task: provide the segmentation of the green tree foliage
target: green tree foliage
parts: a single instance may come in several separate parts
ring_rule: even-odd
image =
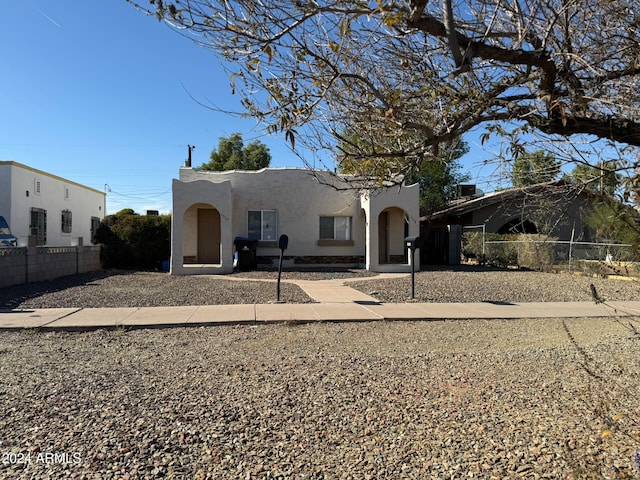
[[[127,0],[141,10],[153,15],[216,53],[229,74],[232,91],[239,96],[247,113],[266,125],[268,132],[282,132],[288,140],[314,150],[330,149],[343,158],[362,162],[365,171],[373,161],[390,180],[419,166],[418,158],[437,157],[436,147],[480,127],[485,128],[484,142],[488,135],[531,137],[547,146],[563,142],[569,149],[576,144],[598,156],[603,142],[593,145],[593,139],[604,139],[618,146],[640,146],[640,29],[636,0],[538,0],[506,2],[499,0],[379,1],[328,0],[320,2],[280,0],[225,2],[214,0],[154,0],[149,3]],[[340,150],[338,138],[347,125],[354,130],[348,134],[374,143],[377,158],[363,155],[356,143]],[[393,142],[409,132],[412,143]]]
[[[621,203],[613,201],[609,198],[603,198],[601,201],[594,204],[589,213],[586,220],[589,227],[595,232],[595,242],[609,242],[631,244],[636,247],[636,254],[640,235],[639,229],[640,221],[640,216],[637,211],[630,207]]]
[[[446,148],[440,150],[442,158],[425,162],[405,180],[409,184],[416,183],[420,184],[420,216],[426,216],[442,209],[457,196],[457,188],[459,184],[469,181],[470,178],[468,174],[463,173],[459,160],[469,149],[467,142],[460,141],[450,145]]]
[[[639,258],[640,248],[640,213],[629,205],[619,200],[627,201],[629,199],[625,194],[621,197],[617,195],[621,190],[626,190],[623,186],[624,177],[618,173],[618,161],[612,159],[611,161],[599,162],[593,166],[586,164],[578,164],[566,179],[573,184],[590,192],[595,196],[593,206],[589,209],[586,219],[587,226],[595,233],[595,242],[609,242],[629,244],[634,246],[634,254]]]
[[[271,160],[271,156],[269,150],[265,145],[258,141],[254,141],[245,146],[242,137],[241,133],[235,133],[228,137],[220,137],[217,150],[214,148],[211,153],[209,162],[201,165],[200,169],[207,171],[246,170],[257,170],[268,167]]]
[[[469,181],[469,176],[461,172],[460,158],[470,151],[467,142],[459,139],[439,145],[426,159],[420,154],[413,156],[408,155],[399,157],[385,156],[381,160],[379,149],[382,145],[382,140],[373,141],[369,138],[357,138],[354,128],[352,136],[344,133],[340,137],[340,148],[344,150],[350,149],[359,151],[358,156],[350,156],[346,158],[337,157],[338,168],[341,173],[359,175],[375,179],[381,182],[388,179],[392,171],[403,172],[402,180],[407,184],[419,183],[420,187],[420,215],[428,215],[442,208],[457,195],[457,184]],[[400,138],[387,140],[391,145],[385,146],[387,153],[403,149],[407,153],[418,139],[407,133]],[[402,168],[403,162],[406,166],[411,157],[411,164],[409,168]]]
[[[143,216],[136,214],[130,209],[125,209],[104,218],[96,233],[96,241],[102,245],[101,254],[102,268],[137,269],[159,269],[161,261],[169,259],[171,247],[171,215]]]
[[[617,161],[610,161],[608,162],[599,162],[593,166],[585,164],[578,164],[573,170],[568,178],[573,183],[584,187],[591,192],[606,195],[613,197],[621,186],[623,180],[618,172]]]
[[[520,187],[549,182],[557,179],[560,174],[561,163],[552,155],[540,150],[532,152],[525,152],[521,154],[514,160],[511,173],[512,181],[514,187]]]

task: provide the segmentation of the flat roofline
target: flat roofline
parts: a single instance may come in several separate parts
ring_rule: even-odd
[[[0,161],[0,166],[6,165],[24,169],[56,180],[88,190],[92,191],[101,195],[106,196],[106,193],[102,191],[59,176],[22,164],[18,162],[12,161]]]

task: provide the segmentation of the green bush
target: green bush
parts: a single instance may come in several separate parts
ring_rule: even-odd
[[[502,235],[490,233],[485,234],[484,241],[489,242],[497,241],[506,243],[485,243],[483,252],[483,234],[479,232],[468,232],[463,234],[463,242],[462,247],[463,255],[468,258],[476,258],[480,263],[505,268],[511,266],[543,271],[550,271],[555,262],[555,254],[554,239],[543,235],[522,234],[518,235]]]
[[[487,233],[483,236],[482,232],[467,232],[463,234],[462,243],[462,253],[465,258],[475,259],[481,264],[487,264],[495,266],[509,266],[515,259],[507,244],[485,244],[483,249],[483,237],[486,242],[495,241],[501,241],[505,240],[505,236],[492,233]]]
[[[104,219],[97,231],[96,238],[101,245],[101,260],[103,268],[140,269],[147,270],[160,268],[162,261],[169,258],[171,245],[171,215],[147,216],[136,215],[131,209],[125,209]]]
[[[486,262],[491,265],[503,268],[511,266],[518,265],[518,248],[517,244],[509,243],[500,243],[494,244],[490,243],[485,245]],[[486,239],[488,241],[498,241],[507,242],[514,239],[515,235],[509,235],[487,234]]]
[[[536,234],[523,234],[515,236],[519,242],[518,244],[517,263],[519,267],[540,271],[551,271],[556,260],[555,249],[555,242],[557,239],[544,235]]]
[[[462,236],[462,255],[466,258],[473,258],[480,259],[483,253],[482,243],[483,243],[483,232],[465,232]]]

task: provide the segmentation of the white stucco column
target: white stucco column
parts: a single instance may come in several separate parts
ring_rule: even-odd
[[[379,263],[380,247],[379,217],[384,210],[396,208],[403,211],[408,225],[408,236],[419,236],[420,232],[419,207],[419,184],[407,186],[382,188],[365,192],[361,195],[361,203],[366,215],[366,268],[371,271],[380,272],[411,272],[411,257],[409,254],[407,263]],[[397,255],[400,251],[396,241],[401,236],[404,241],[404,222],[397,222],[389,227],[394,229],[394,237],[396,243]],[[420,265],[419,253],[415,259],[415,269],[419,271]],[[406,250],[403,241],[402,251]]]
[[[185,182],[174,179],[172,185],[173,203],[172,220],[170,273],[179,275],[192,273],[207,274],[224,274],[233,272],[233,253],[232,218],[232,191],[230,182],[215,183],[204,180]],[[186,210],[195,205],[201,205],[216,209],[220,215],[220,234],[221,252],[219,265],[206,265],[195,267],[185,266],[183,260],[184,244],[184,221]],[[193,270],[197,268],[197,272]]]

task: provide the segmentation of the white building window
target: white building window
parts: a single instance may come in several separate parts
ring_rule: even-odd
[[[72,212],[69,210],[63,210],[62,212],[61,219],[61,223],[62,233],[71,233],[72,231]]]
[[[101,221],[99,217],[93,217],[92,215],[91,220],[91,241],[94,245],[95,244],[97,243],[95,237],[98,229],[100,225]]]
[[[65,185],[64,188],[64,200],[69,200],[70,196],[69,189],[70,188]]]
[[[346,216],[320,216],[320,240],[352,240],[352,217]]]
[[[277,212],[274,210],[258,210],[254,211],[250,210],[248,213],[248,238],[255,238],[262,241],[277,241]]]
[[[34,195],[40,195],[41,193],[41,182],[38,178],[34,178]]]
[[[47,215],[46,210],[38,208],[32,208],[30,213],[31,217],[30,225],[31,235],[36,236],[37,245],[46,245],[47,237]]]

